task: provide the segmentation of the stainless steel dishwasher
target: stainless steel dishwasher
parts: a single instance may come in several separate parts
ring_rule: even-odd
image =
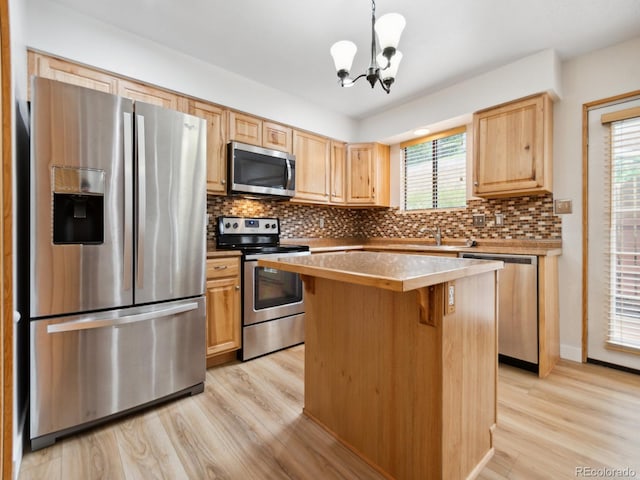
[[[474,253],[460,253],[459,257],[478,259],[504,261],[504,269],[498,271],[498,340],[499,360],[537,373],[539,360],[538,354],[539,348],[538,322],[537,257],[524,255],[488,254]]]

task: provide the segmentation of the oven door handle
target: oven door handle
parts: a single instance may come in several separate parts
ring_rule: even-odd
[[[198,303],[191,302],[186,304],[178,305],[162,309],[114,318],[86,320],[78,320],[49,325],[47,327],[47,333],[58,333],[92,329],[106,327],[116,327],[129,324],[137,323],[157,318],[169,316],[194,310],[198,308]]]

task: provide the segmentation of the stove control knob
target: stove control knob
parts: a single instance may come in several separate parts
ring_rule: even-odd
[[[231,227],[231,224],[228,222],[224,224],[225,228],[227,228],[227,229]]]
[[[274,229],[276,228],[276,224],[274,223],[270,226]]]
[[[238,223],[236,222],[234,222],[233,227],[235,229],[239,228],[238,227]]]
[[[270,227],[269,223],[268,225],[267,223],[265,226],[266,229],[269,229]]]

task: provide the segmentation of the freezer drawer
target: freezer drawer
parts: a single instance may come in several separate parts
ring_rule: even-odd
[[[33,447],[40,448],[52,443],[59,434],[68,433],[86,424],[154,401],[187,389],[201,390],[205,377],[205,297],[104,312],[95,314],[59,317],[52,319],[32,321],[30,326],[31,358],[31,407],[30,434]]]

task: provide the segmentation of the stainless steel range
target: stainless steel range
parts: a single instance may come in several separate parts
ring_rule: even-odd
[[[217,249],[237,249],[242,251],[243,318],[241,360],[247,360],[304,342],[304,289],[299,275],[292,273],[258,266],[258,259],[262,258],[310,255],[309,247],[300,245],[280,245],[280,221],[276,218],[217,217]]]

